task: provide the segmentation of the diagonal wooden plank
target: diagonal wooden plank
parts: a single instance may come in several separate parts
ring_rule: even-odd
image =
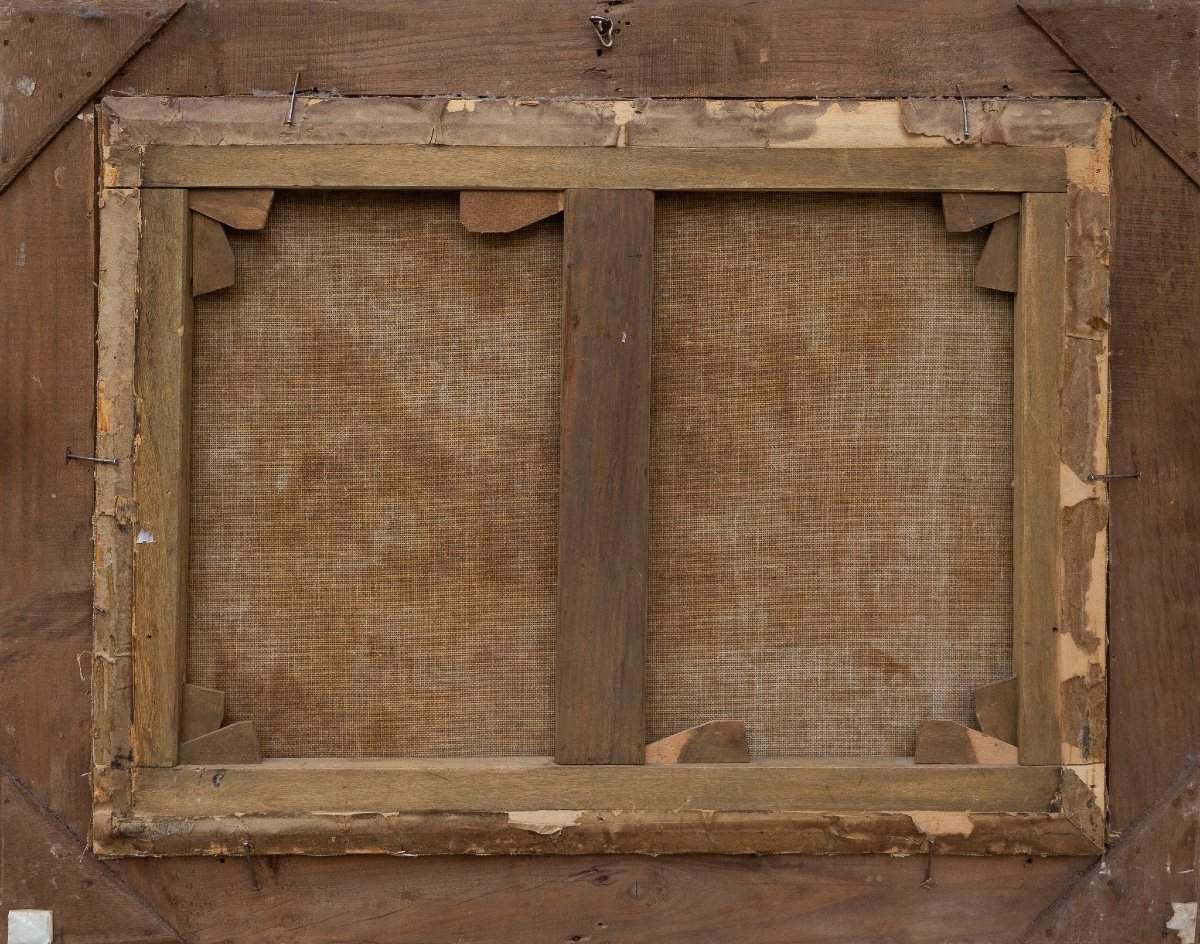
[[[1200,184],[1200,5],[1193,0],[1022,0],[1019,5],[1194,181]]]
[[[5,38],[0,46],[0,192],[53,137],[182,6],[182,0],[94,0],[84,3],[55,0],[20,0],[0,6],[0,34]]]
[[[1193,763],[1135,826],[1036,920],[1020,939],[1027,944],[1043,944],[1047,942],[1077,942],[1089,944],[1123,944],[1176,939],[1165,927],[1179,909],[1171,907],[1197,901],[1196,853],[1200,814],[1200,764]]]
[[[182,940],[157,913],[117,875],[104,866],[64,824],[40,804],[6,769],[0,769],[0,901],[5,909],[36,909],[53,911],[56,940],[92,944],[123,944],[134,941],[155,944]]]

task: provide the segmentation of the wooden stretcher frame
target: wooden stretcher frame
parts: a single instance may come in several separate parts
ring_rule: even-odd
[[[104,180],[101,215],[97,453],[119,462],[97,467],[92,844],[102,854],[575,853],[596,852],[1094,854],[1104,845],[1103,759],[1105,488],[1087,476],[1105,471],[1107,335],[1093,320],[1108,287],[1100,225],[1107,215],[1109,107],[1096,101],[1015,102],[998,109],[971,103],[994,143],[965,143],[957,131],[960,102],[529,102],[447,99],[303,99],[294,125],[285,125],[279,99],[107,99],[101,116]],[[1020,683],[1020,765],[919,765],[897,758],[773,758],[732,765],[556,765],[551,758],[388,759],[270,759],[258,765],[177,765],[186,626],[191,297],[188,190],[213,187],[296,188],[972,191],[1022,193],[1014,342],[1014,671]]]

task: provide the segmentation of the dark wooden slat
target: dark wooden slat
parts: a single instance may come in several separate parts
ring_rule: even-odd
[[[1113,416],[1109,466],[1116,471],[1139,469],[1141,478],[1111,481],[1110,669],[1111,675],[1109,744],[1112,829],[1123,831],[1165,790],[1200,744],[1200,656],[1196,627],[1200,625],[1200,492],[1195,479],[1200,463],[1200,386],[1196,380],[1200,334],[1200,191],[1129,119],[1120,119],[1114,131],[1115,233],[1112,261]]]
[[[643,855],[402,857],[398,856],[286,856],[277,871],[258,860],[263,892],[252,892],[243,856],[198,856],[120,859],[111,863],[191,940],[236,940],[241,944],[278,944],[282,928],[303,926],[304,944],[342,944],[346,939],[346,911],[354,916],[353,939],[361,944],[426,944],[464,940],[480,942],[603,940],[634,944],[656,944],[687,939],[708,944],[872,944],[902,940],[908,944],[993,944],[1010,940],[1089,863],[1078,857],[936,856],[933,888],[919,888],[925,874],[926,856],[647,856]]]
[[[65,447],[90,453],[95,434],[95,357],[94,122],[90,118],[69,123],[0,198],[0,350],[4,351],[0,379],[0,480],[5,485],[4,512],[0,517],[0,714],[0,759],[78,834],[85,835],[90,817],[88,685],[79,676],[90,672],[92,625],[90,520],[94,493],[92,464],[64,460]]]
[[[958,83],[969,96],[1095,95],[1096,88],[1010,0],[805,0],[764,0],[738,5],[721,0],[661,0],[613,5],[610,13],[620,30],[612,50],[601,50],[586,16],[602,10],[551,0],[517,0],[504,6],[500,23],[495,4],[479,0],[352,0],[336,4],[306,0],[242,2],[190,3],[117,85],[143,94],[188,95],[249,94],[251,90],[290,93],[295,70],[302,69],[301,88],[335,89],[343,95],[481,93],[509,96],[714,96],[718,97],[955,95]]]
[[[653,194],[648,191],[569,190],[565,199],[563,392],[561,418],[556,761],[574,764],[639,764],[644,762],[644,653],[647,606],[649,404],[652,285]]]
[[[1110,97],[1194,180],[1200,185],[1200,18],[1200,5],[1193,0],[1024,0],[1019,4]]]

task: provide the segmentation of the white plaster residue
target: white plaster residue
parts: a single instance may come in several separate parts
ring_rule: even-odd
[[[137,534],[135,542],[137,544],[150,544],[155,543],[155,538],[153,534],[147,531],[143,530]]]
[[[1197,944],[1196,938],[1197,922],[1197,902],[1171,902],[1173,913],[1166,925],[1166,930],[1174,931],[1178,939],[1179,944]]]
[[[18,267],[23,267],[26,265],[26,245],[25,241],[20,241],[15,261]]]
[[[508,822],[510,826],[542,835],[554,835],[566,828],[578,825],[582,817],[582,811],[558,810],[543,810],[539,811],[520,811],[508,813]]]
[[[623,331],[622,330],[621,337],[621,342],[626,344],[627,340],[627,332]]]
[[[32,96],[36,88],[36,80],[29,76],[21,76],[14,83],[18,92],[25,96]]]
[[[48,910],[15,909],[8,912],[8,944],[53,944],[53,929],[52,912]]]

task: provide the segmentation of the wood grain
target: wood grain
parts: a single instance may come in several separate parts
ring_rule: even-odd
[[[1064,191],[1068,182],[1063,150],[986,145],[968,148],[813,148],[807,149],[691,148],[497,147],[328,144],[326,145],[154,145],[146,147],[140,183],[148,187],[274,187],[556,190],[588,188],[674,190],[735,190],[740,189],[862,191]]]
[[[1200,186],[1200,84],[1195,77],[1200,74],[1200,7],[1192,0],[1024,0],[1018,5],[1041,26],[1086,73]]]
[[[191,290],[193,297],[230,287],[234,284],[236,273],[235,258],[223,225],[216,220],[197,212],[191,212]]]
[[[947,230],[951,232],[967,232],[975,230],[1001,219],[1017,214],[1020,209],[1020,195],[1011,194],[945,193],[942,196],[943,213],[945,218]]]
[[[539,810],[776,811],[866,812],[890,810],[1001,812],[1050,812],[1060,785],[1060,768],[1029,766],[994,767],[856,763],[851,759],[807,763],[786,759],[735,764],[654,765],[560,765],[541,757],[380,760],[375,762],[274,760],[229,771],[214,784],[211,768],[134,768],[134,788],[138,811],[145,816],[291,815],[316,810],[331,812],[499,812]]]
[[[186,742],[215,731],[221,727],[225,712],[225,696],[224,692],[192,684],[185,684],[183,693],[182,714],[180,733],[180,742]]]
[[[94,475],[90,464],[64,461],[64,449],[88,452],[94,439],[95,240],[93,226],[94,180],[94,124],[90,117],[65,126],[33,164],[0,195],[0,350],[4,351],[0,380],[0,476],[4,490],[4,513],[0,515],[0,715],[0,758],[45,804],[82,836],[89,822],[88,755],[89,708],[88,685],[92,611],[89,586],[92,555],[89,538]]]
[[[1018,290],[1019,216],[1006,216],[993,224],[975,270],[975,283],[978,287],[1012,293]]]
[[[550,0],[520,0],[505,7],[505,19],[521,29],[496,29],[494,5],[475,0],[436,5],[410,0],[384,3],[356,0],[333,9],[321,3],[262,0],[188,6],[118,83],[149,95],[290,93],[295,69],[304,68],[300,87],[336,90],[340,95],[480,93],[503,96],[832,97],[956,96],[959,83],[970,96],[1095,96],[1097,88],[1008,0],[914,0],[901,4],[884,0],[810,0],[800,15],[789,0],[769,0],[738,8],[717,0],[657,0],[610,11],[622,30],[612,51],[600,49],[584,11]]]
[[[4,769],[0,769],[0,833],[4,868],[0,870],[0,898],[5,910],[29,908],[53,910],[55,940],[108,942],[118,940],[157,944],[181,940],[168,925],[121,879],[96,858],[74,834]],[[108,929],[120,929],[121,938],[104,932]]]
[[[1140,470],[1141,478],[1111,482],[1111,690],[1110,694],[1111,826],[1117,832],[1126,830],[1171,783],[1200,742],[1200,650],[1195,641],[1200,620],[1200,498],[1193,471],[1200,466],[1200,385],[1196,381],[1196,352],[1200,344],[1200,190],[1128,119],[1119,119],[1114,137],[1116,222],[1112,266],[1113,417],[1110,462],[1113,470]]]
[[[646,764],[683,763],[747,763],[750,759],[745,723],[741,721],[709,721],[649,744],[646,748]]]
[[[713,944],[751,941],[757,944],[858,944],[895,941],[901,928],[904,944],[990,944],[1011,939],[1087,865],[1087,859],[934,856],[934,885],[922,889],[926,857],[851,856],[696,857],[607,855],[492,858],[361,856],[351,859],[296,856],[253,860],[259,888],[253,889],[244,856],[124,860],[111,864],[191,941],[235,939],[246,944],[278,944],[282,928],[303,928],[303,944],[345,944],[345,912],[355,915],[354,940],[360,944],[453,944],[458,941],[557,944],[575,939],[645,944],[684,940]]]
[[[189,208],[233,228],[244,230],[259,230],[266,226],[275,191],[267,189],[234,189],[230,190],[209,189],[189,192]]]
[[[0,137],[0,192],[34,158],[40,150],[182,6],[182,0],[147,0],[133,3],[126,0],[103,0],[87,6],[43,0],[19,0],[0,9],[0,32],[5,38],[0,50],[0,113],[3,117],[3,133]]]
[[[133,651],[134,709],[132,742],[136,764],[171,767],[177,760],[185,657],[190,437],[191,353],[190,224],[186,190],[145,191],[142,196],[142,242],[135,384],[138,398],[138,434],[134,463],[134,496],[137,506],[134,564]]]
[[[1196,867],[1200,867],[1200,767],[1192,763],[1122,838],[1027,929],[1021,940],[1027,944],[1041,944],[1048,941],[1085,941],[1094,944],[1187,940],[1166,930],[1166,923],[1172,914],[1172,903],[1196,902],[1199,890]]]
[[[555,757],[562,764],[640,764],[644,762],[644,691],[648,569],[649,417],[654,197],[651,192],[582,190],[566,193],[564,232],[564,307],[560,458],[557,678]]]
[[[551,191],[479,191],[463,190],[460,195],[460,218],[463,226],[470,232],[487,233],[509,233],[563,211],[563,192]]]
[[[1058,671],[1059,596],[1061,581],[1061,525],[1059,509],[1060,451],[1060,396],[1064,323],[1065,198],[1058,195],[1026,194],[1021,212],[1019,283],[1014,310],[1014,535],[1013,558],[1014,610],[1014,669],[1019,685],[1019,745],[1022,764],[1058,764],[1063,750],[1063,728]]]

